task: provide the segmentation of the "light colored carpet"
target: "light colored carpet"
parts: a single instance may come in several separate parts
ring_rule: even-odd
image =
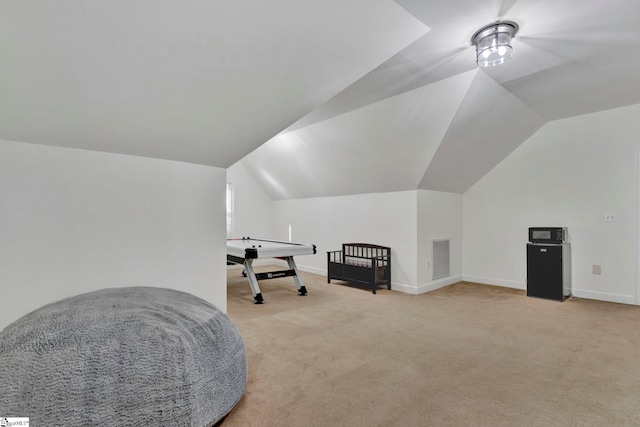
[[[298,297],[291,277],[259,282],[266,304],[254,306],[248,284],[236,269],[228,272],[228,313],[245,338],[249,360],[248,391],[224,422],[222,427],[253,426],[636,426],[640,425],[640,307],[577,299],[558,302],[526,297],[524,291],[466,283],[458,284],[418,296],[380,289],[378,293],[326,282],[326,277],[301,273],[309,293],[307,297]]]
[[[242,338],[228,316],[209,303],[190,294],[168,289],[144,287],[106,289],[76,296],[41,307],[5,328],[0,334],[0,417],[28,417],[31,427],[146,426],[187,426],[202,427],[214,425],[234,406],[244,393],[247,382],[247,353]]]

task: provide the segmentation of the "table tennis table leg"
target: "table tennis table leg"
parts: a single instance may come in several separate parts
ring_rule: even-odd
[[[252,266],[253,259],[245,259],[244,264],[244,272],[247,277],[255,300],[255,304],[262,304],[263,300],[256,276]]]
[[[300,277],[299,274],[297,267],[292,256],[290,256],[285,258],[288,264],[290,270],[292,270],[296,273],[293,277],[297,286],[298,291],[300,296],[305,296],[307,293],[306,287],[304,286]]]

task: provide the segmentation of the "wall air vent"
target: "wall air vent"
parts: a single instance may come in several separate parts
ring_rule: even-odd
[[[440,240],[434,240],[432,245],[433,267],[433,275],[432,279],[436,279],[450,275],[450,243],[449,239],[444,239]]]

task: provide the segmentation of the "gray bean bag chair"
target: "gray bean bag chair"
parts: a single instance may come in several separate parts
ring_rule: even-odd
[[[164,426],[213,426],[221,420],[243,396],[247,383],[247,358],[245,345],[238,331],[228,316],[209,303],[188,293],[162,288],[133,287],[106,289],[79,295],[44,306],[24,316],[0,332],[0,417],[29,417],[30,426]]]

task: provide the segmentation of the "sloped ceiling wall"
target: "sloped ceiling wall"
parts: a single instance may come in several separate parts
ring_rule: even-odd
[[[468,189],[548,121],[633,104],[640,103],[640,86],[636,82],[640,67],[640,2],[617,0],[607,2],[572,0],[455,0],[447,2],[428,2],[420,0],[396,0],[431,29],[407,47],[246,157],[242,161],[274,199],[338,195],[399,190],[422,189],[462,193]],[[474,48],[469,41],[475,30],[496,20],[513,20],[520,24],[520,30],[513,42],[514,56],[512,61],[495,68],[479,69],[474,62]]]
[[[545,120],[516,97],[482,72],[478,72],[460,104],[455,116],[449,126],[418,187],[422,189],[463,193],[507,156],[544,124]]]
[[[19,0],[0,1],[0,139],[111,152],[196,163],[225,168],[241,160],[275,199],[418,189],[464,192],[547,121],[640,103],[640,1],[626,0],[307,0],[242,1],[224,0],[97,0],[89,2],[70,0],[44,0],[36,3]],[[518,22],[520,29],[513,42],[514,60],[496,68],[477,69],[470,39],[477,29],[499,19]]]
[[[296,198],[405,190],[417,187],[457,112],[478,71],[471,71],[466,73],[393,97],[309,126],[277,136],[244,158],[242,162],[254,175],[273,200]]]
[[[11,0],[0,2],[0,139],[129,154],[182,161],[226,168],[354,82],[428,31],[428,27],[390,0],[275,0],[271,1],[201,0],[99,0],[84,2],[69,0],[30,2]]]

